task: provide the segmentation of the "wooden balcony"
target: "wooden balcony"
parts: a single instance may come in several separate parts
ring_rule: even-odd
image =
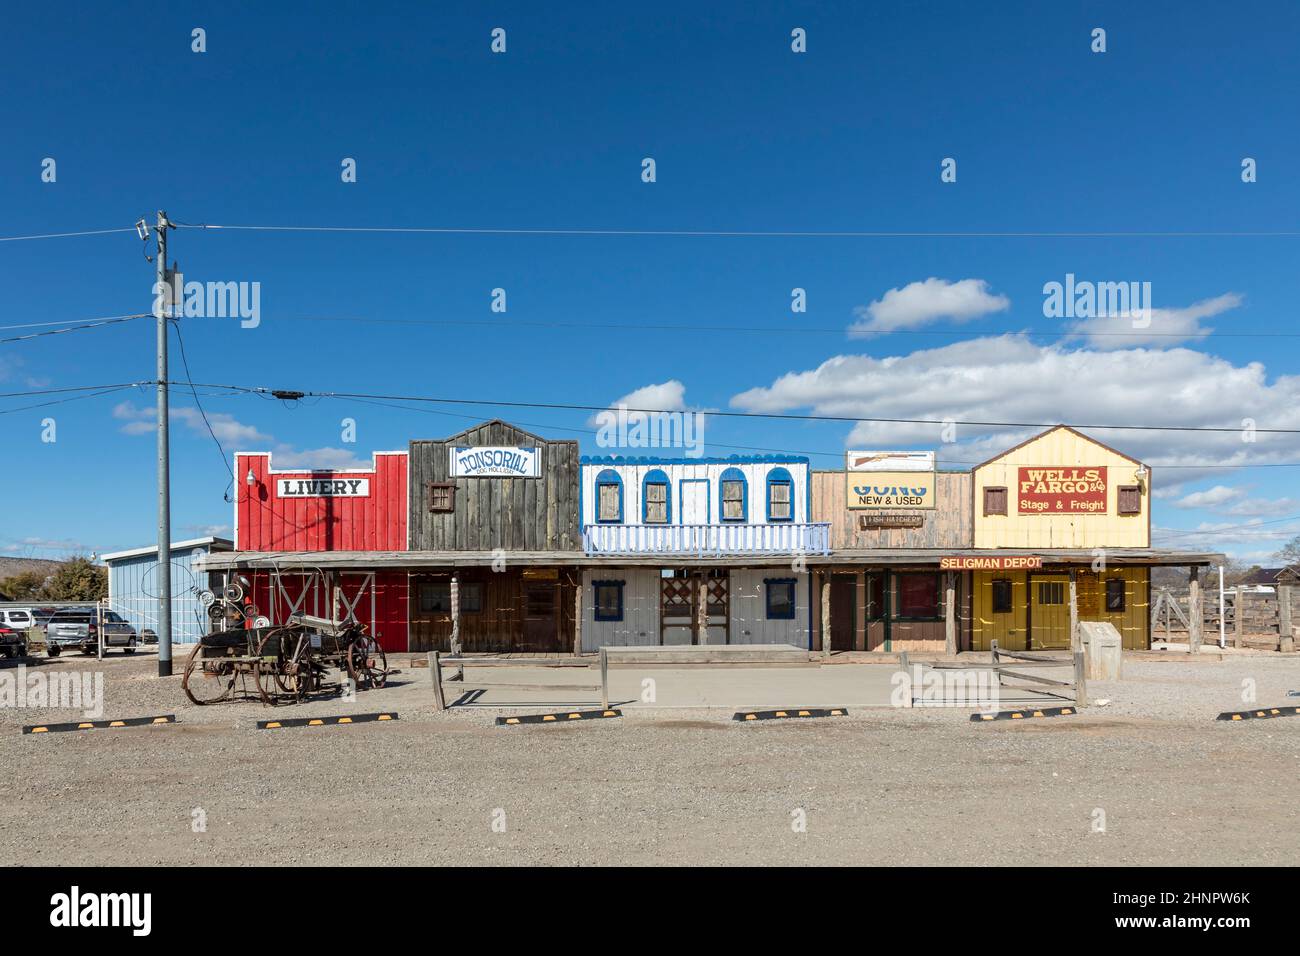
[[[712,524],[610,524],[586,525],[583,530],[583,547],[587,555],[632,555],[655,554],[675,555],[798,554],[829,554],[830,523]]]

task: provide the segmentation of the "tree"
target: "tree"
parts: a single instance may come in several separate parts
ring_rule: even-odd
[[[34,601],[43,599],[45,582],[48,575],[43,572],[33,571],[28,571],[16,574],[0,581],[0,593],[7,595],[14,601]]]
[[[1300,536],[1296,536],[1288,542],[1276,553],[1276,557],[1284,562],[1288,565],[1293,565],[1300,564]]]
[[[108,597],[108,586],[107,569],[92,563],[86,557],[78,556],[67,561],[52,575],[44,589],[43,599],[53,601],[96,601]]]

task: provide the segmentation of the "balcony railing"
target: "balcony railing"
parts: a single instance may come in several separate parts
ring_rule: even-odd
[[[586,525],[583,530],[584,551],[589,555],[629,555],[652,554],[681,555],[781,554],[829,554],[830,523],[714,524],[610,524]]]

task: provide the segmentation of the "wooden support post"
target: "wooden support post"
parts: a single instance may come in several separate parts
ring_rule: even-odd
[[[822,571],[821,578],[821,600],[822,618],[821,622],[822,640],[822,653],[824,657],[829,657],[832,643],[831,636],[831,574]]]
[[[578,570],[574,602],[574,615],[575,619],[573,649],[574,656],[580,656],[582,652],[583,606],[584,576],[582,572]]]
[[[1077,569],[1071,568],[1069,572],[1069,612],[1070,616],[1069,623],[1069,638],[1071,651],[1076,652],[1080,650],[1080,639],[1078,606]]]
[[[1189,653],[1199,653],[1202,642],[1203,618],[1201,591],[1198,567],[1194,566],[1189,569],[1189,608],[1188,619],[1189,641]]]
[[[948,570],[945,574],[945,654],[951,656],[957,655],[956,593],[956,577],[954,572]]]
[[[601,677],[602,699],[602,709],[605,710],[609,709],[608,671],[608,663],[607,648],[602,646],[599,651]]]
[[[427,656],[434,697],[435,711],[442,711],[446,709],[444,694],[440,655],[438,651],[429,651]]]
[[[867,599],[865,571],[859,570],[855,576],[855,631],[854,646],[855,650],[864,651],[868,649],[867,644],[868,625],[866,619],[866,603]]]
[[[907,651],[901,651],[898,656],[900,669],[907,677],[907,681],[904,686],[909,687],[909,691],[904,700],[903,706],[909,708],[913,707],[913,701],[916,688],[911,683],[911,671],[909,655]]]
[[[705,646],[708,642],[708,577],[706,572],[702,572],[698,580],[698,598],[696,610],[696,620],[697,644]]]
[[[1087,681],[1085,655],[1080,651],[1074,651],[1073,656],[1073,662],[1076,706],[1081,708],[1088,706]]]
[[[1279,585],[1276,590],[1279,603],[1279,650],[1288,651],[1288,640],[1293,648],[1294,640],[1292,605],[1292,585]]]
[[[1244,606],[1245,602],[1245,588],[1239,584],[1235,589],[1235,593],[1233,605],[1234,609],[1234,648],[1240,648],[1242,644],[1245,622]]]

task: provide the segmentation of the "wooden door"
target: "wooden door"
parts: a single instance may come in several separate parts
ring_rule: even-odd
[[[558,599],[559,589],[558,581],[524,581],[524,624],[521,651],[537,653],[551,653],[565,650],[560,646],[559,633]]]
[[[666,645],[689,645],[694,643],[696,613],[697,587],[695,579],[689,577],[661,578],[661,644]]]
[[[832,651],[853,650],[856,625],[856,576],[841,574],[831,574],[830,579],[831,647]]]
[[[1070,648],[1069,576],[1059,575],[1031,575],[1030,582],[1029,647],[1034,650]]]

